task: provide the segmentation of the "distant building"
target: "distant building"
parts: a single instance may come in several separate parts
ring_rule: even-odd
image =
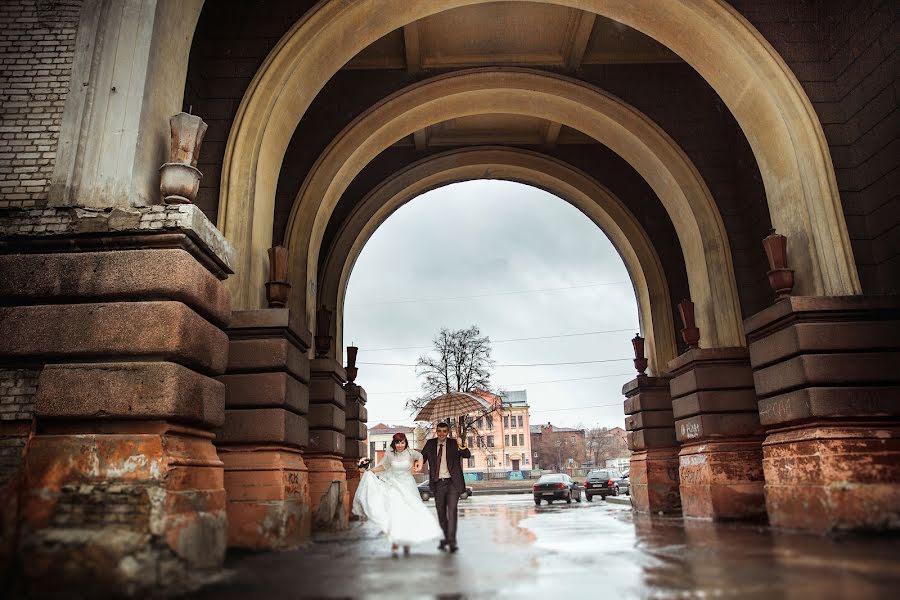
[[[578,429],[554,426],[549,422],[545,425],[531,425],[530,433],[532,448],[532,461],[536,468],[563,471],[582,467],[585,463],[586,458],[585,443],[585,433],[584,429]]]
[[[472,457],[463,463],[464,471],[501,472],[532,470],[529,407],[527,399],[527,392],[523,390],[507,392],[500,396],[477,389],[474,394],[484,400],[486,409],[495,408],[494,412],[476,420],[473,431],[467,434],[467,445],[472,451]]]

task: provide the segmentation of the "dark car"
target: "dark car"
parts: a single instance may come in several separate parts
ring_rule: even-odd
[[[429,479],[427,479],[418,485],[419,493],[423,501],[429,500],[433,495],[430,489]],[[473,495],[473,488],[470,486],[466,486],[465,491],[460,493],[459,498],[465,500]]]
[[[628,474],[623,474],[614,469],[600,469],[590,471],[585,482],[585,491],[588,501],[592,501],[593,496],[598,495],[605,499],[608,495],[617,496],[622,493],[630,496],[630,480]]]
[[[539,506],[542,500],[546,500],[549,505],[554,500],[564,500],[569,504],[573,499],[581,503],[582,495],[582,490],[576,481],[565,474],[544,474],[532,487],[535,504]]]

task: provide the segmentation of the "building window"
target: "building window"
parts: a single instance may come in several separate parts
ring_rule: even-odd
[[[571,442],[575,443],[576,441],[576,436],[572,435],[574,436],[571,436]]]
[[[473,468],[476,466],[475,462],[475,458],[476,457],[472,456],[468,458],[468,466],[469,468]]]
[[[476,422],[476,426],[479,430],[483,428],[483,418],[481,417],[479,417]]]
[[[494,457],[492,456],[488,456],[487,459],[487,466],[489,467],[493,467],[494,465]]]
[[[510,427],[509,422],[509,418],[508,416],[504,416],[504,428],[508,428],[507,429]]]
[[[519,428],[523,428],[523,417],[524,416],[520,415],[518,417],[518,426]]]
[[[486,421],[486,428],[492,430],[493,428],[493,418],[490,414],[485,417]]]
[[[524,434],[519,434],[518,439],[519,437],[519,446],[524,446]]]
[[[479,448],[483,448],[485,444],[485,440],[483,435],[478,435],[477,438],[477,445]]]
[[[494,436],[492,435],[488,435],[487,438],[487,447],[493,448],[494,446]]]
[[[505,435],[505,445],[508,446],[510,445],[510,437],[509,435]]]
[[[529,464],[529,460],[526,455],[526,457],[524,459],[524,464],[527,465]]]
[[[473,440],[471,436],[467,438],[466,444],[468,447],[472,447],[473,445]]]

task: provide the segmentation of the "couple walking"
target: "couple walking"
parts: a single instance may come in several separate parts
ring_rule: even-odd
[[[436,429],[436,437],[428,440],[421,452],[411,449],[404,433],[394,434],[389,451],[378,466],[363,473],[353,504],[353,512],[374,522],[392,542],[392,554],[396,557],[400,545],[408,555],[410,545],[440,539],[438,549],[455,553],[458,549],[456,537],[459,494],[465,490],[461,459],[471,457],[471,452],[465,446],[459,447],[456,439],[449,437],[449,425],[440,422]],[[437,520],[422,502],[412,472],[421,472],[424,462],[428,464],[429,482],[437,510]],[[383,473],[380,478],[374,473]]]

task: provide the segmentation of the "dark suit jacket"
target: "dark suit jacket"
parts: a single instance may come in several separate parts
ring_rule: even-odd
[[[460,449],[455,438],[448,437],[445,446],[447,468],[450,473],[453,486],[461,494],[465,488],[461,459],[471,457],[470,449]],[[427,440],[421,452],[423,456],[423,461],[428,463],[429,484],[433,494],[438,480],[440,466],[438,462],[438,441],[435,437]]]

